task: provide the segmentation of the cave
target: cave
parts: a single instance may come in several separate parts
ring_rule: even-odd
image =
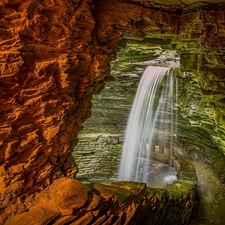
[[[42,0],[5,0],[0,3],[0,46],[1,50],[0,89],[1,114],[0,119],[0,174],[0,224],[11,225],[19,224],[50,225],[71,224],[75,225],[138,224],[168,225],[190,224],[223,225],[225,221],[223,210],[225,206],[225,140],[225,100],[225,49],[225,0],[190,0],[186,1],[174,0],[163,1],[159,0]],[[106,158],[115,165],[123,140],[123,132],[134,95],[146,61],[155,59],[168,51],[175,51],[180,63],[180,71],[177,75],[179,91],[177,104],[178,144],[176,159],[179,163],[179,180],[169,185],[167,189],[149,187],[142,182],[112,180],[106,184],[101,181],[86,182],[92,176],[95,153],[94,146],[79,147],[82,143],[82,135],[88,138],[90,144],[94,142],[86,129],[91,123],[90,134],[101,133],[99,137],[94,136],[99,145],[98,155]],[[96,109],[104,93],[108,94],[106,101],[112,100],[111,111],[103,108]],[[106,175],[113,174],[108,166],[102,170]],[[109,126],[101,128],[94,125],[106,122]],[[77,148],[84,160],[79,162]],[[118,99],[125,100],[120,107]],[[100,173],[99,178],[105,177]]]

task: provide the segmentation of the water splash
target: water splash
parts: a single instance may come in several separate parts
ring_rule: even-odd
[[[158,129],[165,129],[160,125],[163,124],[163,120],[171,119],[171,113],[168,113],[168,118],[160,118],[160,111],[167,109],[171,103],[171,94],[167,94],[173,90],[171,74],[173,69],[164,67],[154,66],[148,66],[144,72],[140,81],[137,91],[130,114],[126,131],[118,176],[118,180],[142,181],[147,183],[147,178],[149,173],[150,153],[154,131],[154,128],[157,120],[158,126],[157,124]],[[167,81],[166,83],[171,82],[171,84],[165,86],[165,77]],[[162,123],[159,122],[161,119]]]

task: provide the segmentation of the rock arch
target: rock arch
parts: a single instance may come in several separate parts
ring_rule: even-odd
[[[57,178],[64,177],[73,178],[77,171],[75,163],[71,157],[70,152],[76,143],[76,137],[83,123],[90,115],[92,94],[96,93],[103,87],[105,78],[108,74],[109,62],[117,47],[117,43],[123,36],[128,37],[143,38],[153,34],[157,36],[166,34],[177,35],[181,52],[181,60],[192,62],[191,68],[209,68],[215,72],[207,75],[217,76],[222,88],[221,75],[221,69],[224,65],[224,60],[222,56],[213,55],[213,58],[199,56],[203,45],[206,56],[211,49],[223,51],[224,41],[224,25],[225,19],[224,4],[212,5],[208,8],[177,15],[175,11],[168,11],[168,6],[163,6],[155,10],[147,5],[138,1],[124,1],[114,0],[110,1],[72,0],[63,1],[57,0],[46,0],[41,3],[35,0],[19,1],[5,1],[0,3],[1,11],[0,45],[1,53],[0,97],[1,105],[0,129],[1,143],[0,159],[1,189],[0,203],[4,213],[3,221],[11,215],[25,211],[21,203],[32,194],[39,192],[53,183]],[[216,118],[219,123],[223,124],[225,118]],[[197,43],[188,41],[197,38]],[[203,86],[208,84],[199,79]],[[196,49],[193,55],[192,49]],[[187,65],[185,69],[189,69]]]

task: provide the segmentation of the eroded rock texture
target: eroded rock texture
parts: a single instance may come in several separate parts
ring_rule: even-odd
[[[40,190],[47,186],[55,179],[62,176],[73,177],[77,170],[70,155],[70,150],[76,141],[77,133],[84,119],[89,116],[89,112],[91,105],[91,99],[90,95],[96,87],[95,84],[84,97],[84,85],[93,81],[98,71],[97,58],[93,59],[92,33],[95,23],[91,11],[92,7],[91,2],[83,1],[45,1],[41,3],[37,1],[4,1],[1,5],[1,74],[0,78],[1,106],[1,158],[1,203],[1,207],[7,211],[9,205],[30,194]],[[9,209],[13,214],[13,209]]]
[[[31,224],[35,225],[44,224],[49,224],[60,225],[69,224],[78,225],[83,224],[96,225],[100,224],[104,225],[109,224],[131,224],[135,225],[139,223],[148,224],[160,225],[164,222],[172,223],[176,225],[188,223],[191,219],[195,206],[195,191],[193,190],[182,196],[173,197],[168,195],[166,192],[162,193],[157,193],[147,189],[146,184],[142,183],[127,182],[115,183],[109,186],[100,184],[96,184],[90,188],[82,184],[78,181],[65,178],[61,178],[54,181],[50,188],[41,192],[35,196],[31,203],[27,203],[29,210],[21,214],[15,216],[6,221],[5,225],[22,224]],[[138,213],[142,210],[142,214]]]
[[[72,177],[78,171],[71,160],[70,151],[76,141],[77,134],[84,120],[88,117],[91,104],[91,95],[99,90],[102,86],[102,78],[107,70],[110,54],[115,50],[117,41],[124,31],[130,31],[139,26],[135,21],[149,16],[149,12],[143,12],[140,6],[128,5],[124,8],[125,4],[115,1],[98,3],[94,13],[92,1],[45,1],[41,3],[34,1],[5,1],[1,6],[1,119],[1,206],[7,210],[8,206],[18,200],[47,186],[55,179],[62,176]],[[161,32],[154,21],[156,17],[163,21],[162,13],[158,12],[154,14],[148,26],[152,28],[152,23]],[[164,23],[171,19],[168,14]],[[118,9],[117,16],[113,13]],[[10,209],[10,214],[15,211]],[[177,28],[173,23],[173,29]],[[129,13],[124,14],[124,10]],[[170,23],[167,27],[171,28]]]
[[[101,90],[104,84],[104,78],[108,73],[109,60],[116,49],[119,38],[123,36],[141,38],[154,34],[175,34],[179,33],[178,26],[179,16],[147,8],[137,3],[104,0],[100,1],[84,0],[46,0],[42,1],[32,0],[5,0],[0,3],[0,90],[0,150],[0,192],[1,218],[2,224],[14,214],[18,214],[27,210],[24,204],[25,199],[53,183],[56,179],[64,176],[72,179],[78,170],[69,153],[76,143],[77,134],[81,127],[83,121],[90,116],[91,96]],[[212,25],[212,32],[221,34],[219,43],[217,47],[223,47],[224,36],[223,32],[224,20],[224,11],[217,15],[218,26]],[[215,37],[208,27],[201,29],[200,34],[205,35],[207,42],[201,41],[211,47],[216,42]],[[183,30],[189,25],[184,17]],[[204,11],[208,19],[211,12]],[[58,215],[49,213],[55,219]],[[35,209],[34,214],[43,209]]]
[[[206,163],[212,166],[220,180],[220,181],[224,183],[225,171],[223,166],[225,162],[224,159],[225,150],[224,139],[225,132],[224,119],[224,108],[223,104],[224,94],[224,67],[224,45],[225,38],[224,34],[225,10],[222,6],[221,9],[207,10],[200,10],[199,12],[191,13],[180,16],[180,36],[182,40],[180,48],[188,54],[182,54],[181,61],[182,70],[191,72],[186,74],[181,81],[182,91],[180,101],[181,105],[180,109],[183,116],[188,119],[191,125],[199,134],[196,135],[197,139],[190,137],[189,141],[194,139],[194,143],[199,142],[195,151],[193,147],[192,148],[196,154]]]

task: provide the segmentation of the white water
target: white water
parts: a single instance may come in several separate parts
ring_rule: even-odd
[[[149,175],[150,152],[156,119],[163,122],[158,125],[158,129],[165,129],[162,126],[164,120],[172,119],[172,110],[170,105],[173,99],[171,97],[171,91],[173,91],[173,85],[171,73],[172,73],[173,69],[161,67],[148,66],[144,72],[140,81],[137,91],[130,114],[126,131],[118,176],[118,180],[142,181],[147,183],[148,173]],[[169,106],[168,118],[162,118],[158,115],[160,111],[165,111]],[[167,82],[172,82],[163,86],[163,78],[167,75]],[[167,133],[171,133],[171,130]]]

